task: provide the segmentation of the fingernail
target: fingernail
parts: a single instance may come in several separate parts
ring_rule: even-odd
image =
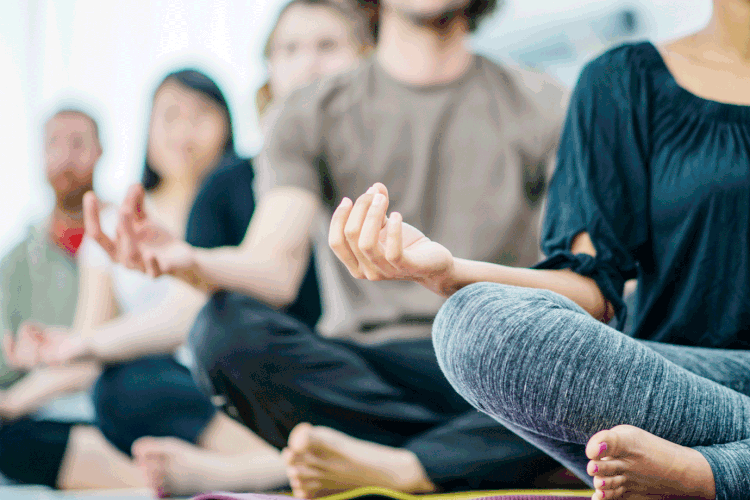
[[[607,449],[607,444],[606,442],[602,442],[600,445],[599,451],[599,455],[602,455]]]
[[[385,201],[385,199],[384,195],[380,194],[378,194],[374,197],[373,202],[374,205],[379,205]]]

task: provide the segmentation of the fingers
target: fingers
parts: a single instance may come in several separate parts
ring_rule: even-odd
[[[84,220],[85,234],[96,241],[107,253],[113,261],[116,260],[117,253],[115,243],[102,231],[100,223],[100,217],[99,202],[92,190],[84,195],[83,203],[84,205]]]
[[[346,224],[353,207],[352,201],[348,198],[344,198],[339,206],[333,214],[329,231],[329,245],[338,259],[342,261],[354,278],[364,279],[365,275],[360,269],[358,260],[349,246],[344,233]]]
[[[381,242],[381,234],[387,220],[386,216],[388,200],[383,194],[377,192],[374,196],[364,219],[356,246],[362,253],[366,261],[359,263],[364,265],[368,279],[391,277],[395,276],[395,270],[391,264],[387,261],[384,250],[384,246]]]
[[[152,278],[156,278],[164,274],[164,270],[160,266],[158,259],[152,252],[143,252],[143,263],[145,267],[145,271],[148,276]]]
[[[6,360],[11,367],[16,368],[21,368],[21,365],[16,355],[15,348],[15,340],[11,331],[7,329],[3,337],[3,349]]]
[[[120,215],[120,220],[117,227],[117,261],[130,269],[136,269],[146,273],[146,270],[142,256],[137,244],[136,233],[132,214],[123,206]]]
[[[385,257],[390,265],[398,269],[403,260],[403,220],[400,213],[394,211],[391,215],[387,223],[387,236],[385,246]]]
[[[19,367],[27,368],[31,368],[35,366],[39,363],[39,349],[43,340],[43,333],[39,326],[30,322],[24,322],[19,327],[14,347],[15,358]]]
[[[122,207],[124,211],[132,216],[134,221],[139,222],[145,219],[146,215],[144,206],[145,198],[145,190],[141,184],[135,184],[130,187],[124,200]]]
[[[353,207],[346,222],[344,230],[344,234],[347,244],[358,261],[361,272],[365,278],[372,280],[378,280],[382,278],[377,270],[372,265],[362,250],[359,245],[360,237],[362,233],[363,226],[374,197],[374,188],[370,188],[367,193],[358,198]]]

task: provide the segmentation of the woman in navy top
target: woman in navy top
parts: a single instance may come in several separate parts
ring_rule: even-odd
[[[713,20],[705,30],[658,49],[649,43],[628,44],[609,51],[586,66],[572,96],[556,169],[550,188],[542,247],[548,258],[533,269],[517,269],[454,258],[449,250],[429,240],[394,213],[387,218],[387,190],[380,184],[355,202],[344,200],[332,219],[330,244],[355,277],[415,280],[448,298],[432,329],[440,365],[457,391],[478,408],[552,455],[596,488],[593,499],[618,498],[639,499],[651,495],[714,499],[750,499],[750,241],[750,28],[750,3],[746,0],[715,0]],[[621,296],[626,279],[639,279],[633,339],[604,324],[615,318],[620,326],[628,315]]]

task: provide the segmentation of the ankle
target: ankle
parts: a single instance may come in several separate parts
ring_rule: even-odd
[[[714,500],[716,495],[715,488],[715,481],[713,476],[713,472],[706,458],[698,451],[691,448],[687,448],[687,454],[690,458],[689,459],[690,466],[683,469],[680,474],[680,484],[688,485],[690,497],[708,500]]]

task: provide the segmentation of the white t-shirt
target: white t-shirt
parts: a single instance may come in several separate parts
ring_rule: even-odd
[[[85,237],[80,250],[80,264],[92,268],[105,270],[111,275],[114,294],[120,314],[145,312],[154,307],[167,298],[174,287],[183,287],[182,283],[170,276],[161,276],[154,279],[143,273],[113,263],[109,256],[99,244],[89,237]],[[110,238],[114,238],[117,224],[117,211],[110,208],[102,211],[100,215],[101,228]],[[176,360],[190,369],[193,365],[193,358],[185,346],[181,346],[175,353]]]

